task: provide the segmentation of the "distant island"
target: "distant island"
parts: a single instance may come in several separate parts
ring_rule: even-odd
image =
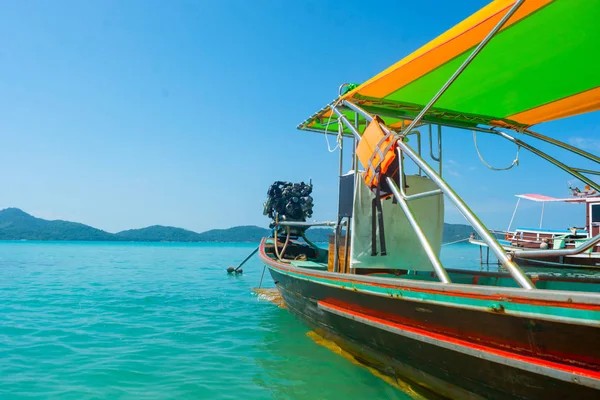
[[[175,227],[155,225],[143,228],[126,230],[115,233],[110,233],[81,223],[59,220],[47,220],[35,217],[17,208],[7,208],[0,211],[0,240],[38,240],[61,241],[124,241],[147,242],[258,242],[262,238],[269,235],[270,229],[256,226],[238,226],[225,229],[215,229],[200,233]],[[463,239],[469,236],[472,230],[470,226],[459,224],[444,224],[443,242],[450,242]],[[320,242],[328,242],[328,235],[332,234],[332,230],[327,228],[312,228],[307,231],[307,236],[311,241]]]

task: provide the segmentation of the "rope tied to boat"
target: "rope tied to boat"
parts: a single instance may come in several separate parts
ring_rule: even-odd
[[[509,166],[507,167],[499,168],[501,167],[494,167],[490,165],[486,162],[481,154],[477,143],[476,133],[473,129],[473,136],[475,148],[478,156],[482,163],[487,167],[492,170],[497,171],[503,171],[512,169],[514,167],[519,165],[519,155],[521,146],[517,144],[517,149],[515,158]]]
[[[333,110],[341,101],[341,99],[337,99],[332,105],[331,109],[331,113],[328,118],[325,128],[324,136],[326,140],[328,151],[331,153],[335,152],[339,148],[341,147],[342,141],[343,129],[340,121],[341,117],[337,118],[338,129],[338,133],[336,139],[337,144],[332,150],[328,137],[328,129],[331,122],[332,117],[334,114]]]
[[[279,261],[289,263],[290,261],[283,258],[285,252],[290,240],[290,237],[291,231],[289,227],[285,227],[286,231],[287,231],[286,238],[282,248],[281,253],[278,250],[277,230],[276,232],[275,230],[274,239],[274,251],[276,256]]]
[[[462,239],[450,242],[444,243],[441,244],[442,247],[454,244],[461,242],[467,241],[471,239],[471,237],[467,237],[467,238]]]

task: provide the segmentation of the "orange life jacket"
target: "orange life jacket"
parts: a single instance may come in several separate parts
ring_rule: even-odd
[[[386,135],[378,123],[383,123],[379,117],[375,117],[365,130],[359,143],[356,150],[358,158],[365,169],[364,179],[367,185],[372,188],[378,187],[379,183],[380,175],[385,174],[392,163],[396,158],[396,137],[392,134]]]

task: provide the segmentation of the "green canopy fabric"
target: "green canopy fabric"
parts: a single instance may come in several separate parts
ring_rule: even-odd
[[[480,125],[522,129],[541,122],[600,109],[600,50],[600,2],[587,0],[526,0],[504,26],[442,96],[425,116],[424,121],[468,128]],[[418,114],[474,49],[514,4],[516,0],[499,0],[490,4],[434,40],[371,79],[346,93],[332,103],[346,99],[383,118],[387,125],[399,129]],[[337,117],[333,116],[326,126],[331,113],[330,104],[299,125],[299,129],[337,133]],[[354,121],[354,113],[346,110],[347,119]],[[364,122],[361,118],[359,125],[363,130]]]

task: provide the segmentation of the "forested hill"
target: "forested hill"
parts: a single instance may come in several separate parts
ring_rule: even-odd
[[[111,233],[80,223],[58,220],[47,220],[35,217],[17,208],[8,208],[0,211],[0,240],[51,240],[74,241],[109,241],[174,242],[257,242],[262,238],[269,235],[269,229],[256,226],[238,226],[226,229],[215,229],[200,233],[180,228],[167,226],[155,225],[143,228],[127,230],[116,233]],[[443,242],[449,242],[463,239],[469,236],[472,229],[467,225],[445,224]],[[325,228],[312,228],[307,231],[307,235],[310,240],[317,242],[326,242],[333,230]]]
[[[80,223],[58,220],[46,220],[34,217],[17,208],[8,208],[0,211],[0,240],[74,240],[99,241],[114,240],[115,235]]]

